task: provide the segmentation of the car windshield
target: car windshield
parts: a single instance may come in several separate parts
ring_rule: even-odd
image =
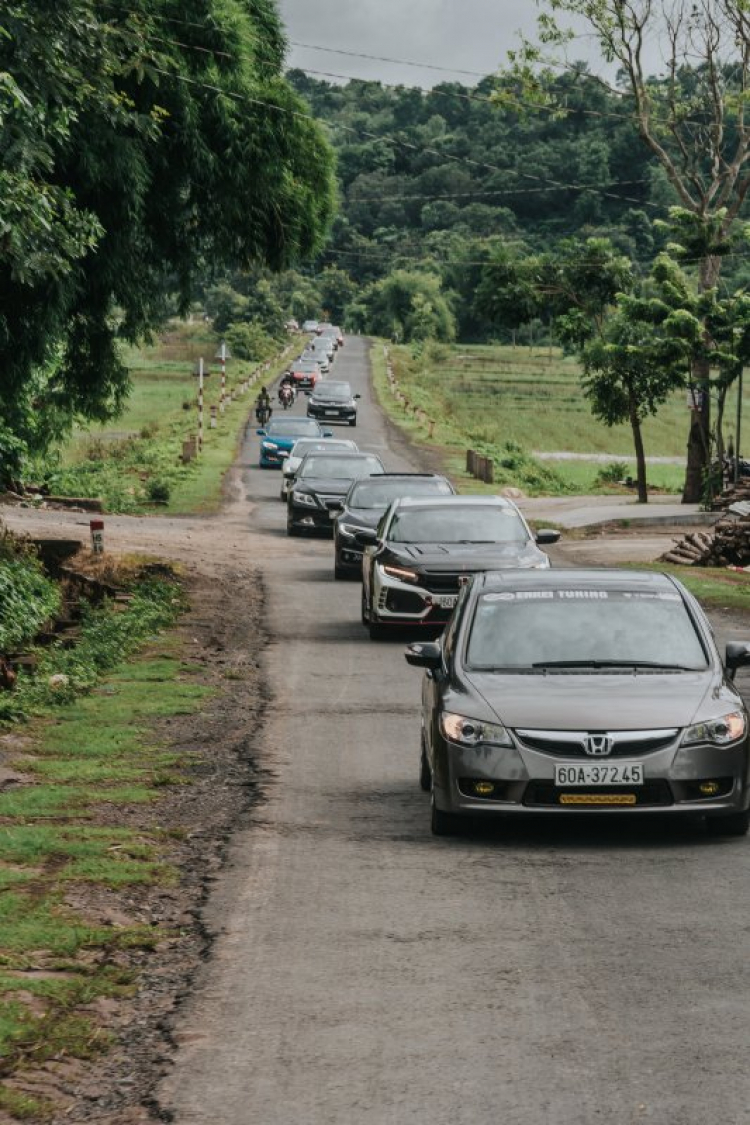
[[[619,666],[699,670],[707,668],[706,652],[681,596],[676,592],[611,591],[596,588],[489,592],[479,598],[468,641],[467,665],[474,669],[554,668],[585,669]]]
[[[281,419],[277,421],[271,421],[266,428],[266,433],[270,436],[294,436],[307,434],[310,435],[320,434],[320,428],[314,419],[309,419],[300,418],[296,419]]]
[[[316,398],[325,398],[335,400],[349,400],[352,396],[351,388],[348,384],[336,383],[326,383],[319,387],[316,393]]]
[[[382,472],[382,465],[376,457],[343,456],[307,455],[300,474],[301,478],[318,477],[348,479],[354,480],[375,473]]]
[[[355,443],[344,440],[339,441],[333,440],[316,441],[313,439],[305,439],[295,443],[291,454],[292,458],[301,458],[311,451],[317,451],[324,452],[327,450],[347,450],[356,451]]]
[[[376,510],[385,510],[393,499],[405,496],[412,496],[417,494],[452,495],[450,487],[444,480],[434,479],[418,480],[394,480],[378,482],[364,482],[356,486],[349,497],[348,506],[355,509]]]
[[[388,531],[388,539],[395,542],[416,543],[438,543],[453,544],[465,542],[480,543],[511,543],[522,544],[528,542],[529,535],[523,521],[513,508],[469,506],[463,507],[436,507],[398,511],[394,517]]]

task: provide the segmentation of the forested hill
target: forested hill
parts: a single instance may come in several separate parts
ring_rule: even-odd
[[[498,82],[489,76],[473,88],[444,83],[429,91],[358,80],[335,86],[294,69],[288,78],[326,125],[337,152],[340,207],[331,242],[319,265],[337,265],[360,283],[373,282],[399,268],[434,265],[446,291],[453,293],[460,336],[479,339],[489,329],[474,315],[470,295],[476,286],[478,266],[488,251],[488,240],[497,239],[519,252],[548,250],[566,236],[604,236],[646,270],[655,252],[653,221],[679,200],[639,137],[626,101],[580,69],[554,79],[555,98],[567,106],[565,116],[540,107],[501,105],[491,99]],[[746,281],[727,263],[725,279],[737,284]],[[744,274],[746,268],[741,260],[733,267]]]

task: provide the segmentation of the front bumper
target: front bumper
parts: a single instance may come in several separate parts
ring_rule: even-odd
[[[349,423],[356,421],[357,415],[356,409],[348,408],[333,408],[317,407],[308,403],[307,412],[307,416],[309,417],[328,422],[342,422]]]
[[[287,449],[267,450],[261,447],[259,463],[261,467],[274,467],[278,468],[282,466],[289,452]]]
[[[437,736],[434,766],[434,794],[437,807],[443,811],[473,815],[498,814],[520,815],[526,813],[553,815],[580,813],[686,815],[731,813],[746,810],[750,801],[747,741],[728,748],[705,746],[679,747],[679,738],[665,750],[634,755],[629,760],[642,762],[644,770],[643,786],[590,787],[577,786],[555,787],[554,766],[592,764],[593,759],[563,758],[528,749],[514,736],[515,746],[464,748]],[[714,797],[700,794],[699,784],[716,781],[720,786]],[[479,782],[482,796],[475,789]],[[597,803],[586,803],[593,796]],[[629,803],[617,803],[626,797]],[[577,800],[566,804],[571,796]]]
[[[301,530],[315,530],[324,532],[329,535],[333,535],[334,525],[334,520],[339,511],[330,512],[328,508],[316,507],[296,504],[291,496],[288,500],[288,524]]]
[[[447,624],[451,616],[459,594],[435,592],[418,585],[404,582],[385,574],[380,566],[376,564],[372,600],[372,609],[378,623],[383,624],[418,626],[442,628]]]

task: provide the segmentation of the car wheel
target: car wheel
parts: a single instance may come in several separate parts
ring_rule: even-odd
[[[423,739],[422,742],[420,760],[420,767],[419,782],[421,790],[428,793],[431,790],[432,782],[432,776],[427,757]]]
[[[721,816],[707,817],[706,825],[709,835],[716,836],[732,836],[739,837],[747,835],[750,825],[750,810]]]
[[[282,487],[280,491],[280,498],[282,502],[285,502],[287,498],[286,493],[283,486]]]
[[[302,534],[299,528],[297,528],[291,521],[287,521],[287,532],[288,536],[293,537],[298,537]]]
[[[344,568],[340,567],[339,565],[335,564],[334,569],[334,578],[337,580],[345,580],[348,576],[348,571]]]
[[[460,830],[460,818],[437,808],[433,800],[431,810],[431,831],[434,836],[443,837],[453,836],[458,834]]]
[[[352,427],[356,427],[357,423],[356,417],[355,419],[351,420],[349,420],[349,426]]]

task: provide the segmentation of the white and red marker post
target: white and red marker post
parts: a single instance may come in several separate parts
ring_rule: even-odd
[[[198,453],[201,454],[203,449],[204,427],[204,361],[202,357],[198,360],[198,377],[199,381],[198,388]]]

